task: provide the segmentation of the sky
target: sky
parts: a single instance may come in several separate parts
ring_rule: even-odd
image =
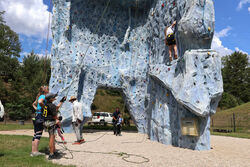
[[[51,8],[49,9],[50,4],[50,0],[0,0],[0,11],[6,11],[4,17],[6,22],[14,31],[18,33],[22,47],[21,58],[29,53],[33,50],[37,54],[40,56],[44,56],[46,52],[47,37],[49,17],[51,12]],[[245,53],[249,55],[250,53],[250,0],[213,0],[215,8],[215,34],[212,43],[212,49],[216,50],[222,56],[229,55],[235,51],[239,51]],[[48,54],[50,54],[51,47],[52,43],[51,31],[50,30],[49,41]]]

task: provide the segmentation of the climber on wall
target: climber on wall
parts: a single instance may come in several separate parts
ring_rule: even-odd
[[[174,57],[175,59],[179,58],[177,56],[177,49],[175,36],[174,32],[174,28],[176,24],[176,21],[174,21],[170,27],[166,27],[164,32],[165,36],[165,42],[169,49],[168,52],[169,50],[169,59],[171,63],[172,59],[172,51],[174,48]]]

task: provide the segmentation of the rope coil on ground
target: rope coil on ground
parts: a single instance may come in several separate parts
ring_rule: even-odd
[[[64,151],[68,151],[71,155],[71,158],[64,157],[62,158],[69,159],[73,159],[74,157],[73,152],[94,154],[99,154],[112,155],[116,155],[122,158],[122,160],[123,160],[130,163],[139,164],[147,163],[151,160],[150,159],[143,156],[142,155],[132,154],[124,152],[119,152],[115,151],[111,152],[99,152],[83,150],[74,150],[68,149],[66,145],[63,142],[63,145],[60,145],[62,144],[56,141],[57,145],[64,149]],[[143,160],[141,161],[137,161],[127,160],[132,157],[142,158],[141,159]]]

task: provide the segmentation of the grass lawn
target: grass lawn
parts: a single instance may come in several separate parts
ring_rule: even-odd
[[[211,123],[212,121],[211,130],[211,134],[214,135],[218,135],[235,137],[246,138],[250,139],[250,102],[238,106],[230,109],[219,111],[217,111],[215,115],[212,116],[212,118]],[[232,124],[233,125],[232,119],[233,115],[234,112],[235,114],[236,132],[228,133],[226,133],[212,132],[213,129],[226,129],[234,131],[233,130]]]
[[[234,132],[230,133],[225,133],[215,132],[211,132],[211,135],[228,136],[232,137],[245,138],[250,139],[250,133],[239,133],[235,132],[234,134]]]
[[[5,125],[1,123],[0,126],[0,131],[16,130],[23,129],[33,129],[33,124],[29,123],[29,124],[22,125],[16,124],[8,124],[8,123]]]
[[[31,141],[32,137],[30,136],[25,136],[5,135],[0,135],[0,166],[3,167],[60,167],[63,165],[57,165],[50,162],[43,156],[35,157],[30,157],[31,147]],[[47,150],[48,144],[48,138],[43,137],[40,144],[39,149],[40,147],[40,151],[43,150],[42,152],[46,150]]]

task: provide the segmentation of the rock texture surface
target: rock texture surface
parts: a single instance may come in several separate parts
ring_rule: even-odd
[[[59,0],[53,0],[54,5],[53,14],[53,24],[52,28],[53,36],[52,61],[52,74],[50,82],[50,89],[54,92],[58,92],[62,96],[67,95],[68,97],[75,95],[83,105],[83,112],[86,120],[91,117],[90,107],[93,101],[97,88],[101,87],[122,89],[126,100],[126,104],[131,114],[139,132],[148,134],[152,140],[181,147],[202,150],[210,150],[210,115],[214,113],[223,90],[221,72],[221,65],[220,58],[214,51],[210,50],[214,29],[214,10],[212,0],[171,0],[165,1],[157,0]],[[177,19],[176,34],[179,59],[169,64],[167,47],[164,43],[164,28],[170,24]],[[181,135],[181,123],[182,118],[198,118],[200,137],[185,136]],[[61,109],[62,114],[64,118],[63,123],[67,131],[71,131],[71,115],[72,107],[70,103],[65,103]]]

